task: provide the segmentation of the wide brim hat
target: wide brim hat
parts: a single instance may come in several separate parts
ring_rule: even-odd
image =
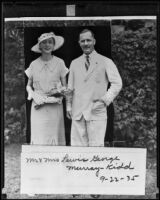
[[[38,43],[31,48],[31,50],[37,53],[41,53],[41,50],[39,49],[39,45],[42,41],[47,39],[52,38],[55,40],[55,43],[53,51],[57,50],[58,49],[62,46],[64,42],[64,38],[62,36],[58,36],[56,35],[52,32],[48,33],[45,33],[41,35],[38,39]]]

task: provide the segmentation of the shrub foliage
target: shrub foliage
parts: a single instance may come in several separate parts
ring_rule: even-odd
[[[24,64],[24,54],[23,29],[21,29],[17,28],[14,24],[8,23],[10,24],[6,24],[6,25],[4,33],[4,128],[5,126],[4,133],[5,143],[16,142],[20,142],[22,138],[26,137],[25,136],[25,115],[24,111],[25,97]]]
[[[142,147],[146,147],[151,151],[155,153],[156,149],[156,87],[157,80],[156,73],[156,28],[155,26],[151,28],[153,29],[144,27],[135,31],[131,30],[127,30],[119,33],[112,34],[112,53],[113,59],[118,67],[123,80],[123,88],[120,94],[117,98],[115,102],[115,108],[116,112],[115,117],[115,125],[116,133],[115,137],[122,137],[133,136],[133,140],[136,140],[137,144]]]

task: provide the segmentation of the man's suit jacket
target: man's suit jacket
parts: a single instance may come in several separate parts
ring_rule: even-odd
[[[86,71],[85,66],[85,56],[83,55],[76,59],[71,62],[69,75],[68,82],[68,88],[73,90],[73,94],[68,103],[67,108],[72,110],[72,119],[77,120],[81,118],[82,114],[86,120],[100,120],[107,119],[107,114],[106,107],[111,103],[121,90],[122,86],[122,80],[116,66],[115,65],[112,60],[106,57],[99,54],[94,50],[91,55],[90,65],[88,71]],[[105,102],[105,103],[98,101],[94,103],[93,100],[99,99],[102,98]],[[107,90],[109,81],[111,85],[108,91]]]

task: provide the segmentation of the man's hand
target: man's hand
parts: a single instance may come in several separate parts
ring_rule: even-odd
[[[101,99],[94,99],[93,101],[94,103],[99,102],[105,103],[103,99],[99,98]]]

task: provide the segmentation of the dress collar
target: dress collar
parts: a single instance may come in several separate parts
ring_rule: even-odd
[[[50,64],[53,62],[54,56],[52,56],[52,58],[50,60],[46,61],[42,60],[40,56],[39,59],[39,60],[41,64],[40,67],[41,65],[40,70],[41,71],[45,69],[46,71],[47,69],[51,71],[52,72],[54,67],[52,67],[54,66]]]

